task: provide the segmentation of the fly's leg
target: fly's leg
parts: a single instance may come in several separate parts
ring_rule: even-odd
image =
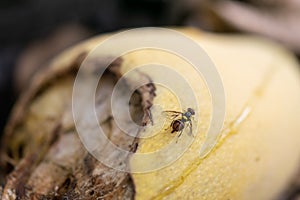
[[[192,122],[190,119],[188,122],[189,130],[188,135],[191,136],[195,137],[192,132]]]
[[[178,135],[176,141],[177,144],[178,140],[182,134],[183,130],[183,128]]]
[[[182,134],[183,130],[181,130],[178,136],[178,139]]]

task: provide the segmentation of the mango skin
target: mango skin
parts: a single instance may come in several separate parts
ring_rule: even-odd
[[[199,159],[199,151],[204,139],[203,135],[207,129],[211,111],[209,94],[204,90],[196,90],[202,114],[201,120],[195,122],[199,126],[195,141],[180,159],[168,166],[156,171],[145,173],[132,173],[136,191],[136,199],[250,199],[273,199],[284,191],[299,167],[300,149],[300,90],[300,79],[299,66],[294,56],[282,47],[266,40],[250,36],[229,36],[206,33],[187,28],[177,30],[194,40],[202,46],[217,68],[223,81],[226,97],[226,116],[224,130],[228,130],[224,138],[220,140],[216,148],[204,159]],[[198,82],[187,63],[182,63],[176,58],[163,52],[147,51],[141,51],[124,56],[124,62],[123,66],[125,72],[137,66],[148,62],[154,58],[156,62],[172,66],[190,80],[192,85],[198,85],[201,89],[203,84]],[[150,139],[140,139],[137,153],[154,151],[159,149],[171,140],[174,136],[164,129],[160,129],[156,135]],[[167,109],[178,109],[178,102],[174,101],[172,94],[159,87],[153,104],[158,104]],[[131,167],[133,171],[148,163],[159,162],[161,158],[157,157],[151,160],[141,160],[133,155],[131,159]],[[231,127],[248,107],[250,111],[247,117],[237,126]],[[159,111],[152,109],[154,121],[161,121]],[[158,128],[154,126],[148,126],[145,132]]]

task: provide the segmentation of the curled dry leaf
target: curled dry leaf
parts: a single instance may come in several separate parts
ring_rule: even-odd
[[[21,98],[15,107],[6,129],[1,149],[1,174],[7,176],[1,199],[52,199],[56,198],[81,199],[133,199],[134,191],[131,177],[128,173],[112,169],[102,164],[88,153],[82,144],[76,132],[72,115],[72,90],[77,71],[87,53],[96,43],[91,41],[66,52],[59,57],[42,73],[35,78],[30,88]],[[110,105],[110,97],[115,84],[121,76],[120,68],[123,62],[122,58],[118,58],[108,67],[100,81],[101,87],[97,88],[96,99],[96,110],[99,121],[110,137],[111,141],[127,151],[135,151],[137,146],[135,138],[129,137],[120,130],[112,117]],[[130,108],[138,123],[149,123],[149,117],[148,110],[155,94],[155,89],[149,77],[141,74],[140,78],[148,80],[148,86],[143,86],[137,89],[131,100]],[[103,67],[103,57],[90,60],[89,67],[94,70]],[[130,80],[124,88],[130,87]]]

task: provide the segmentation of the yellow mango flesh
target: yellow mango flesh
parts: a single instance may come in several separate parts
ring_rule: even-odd
[[[208,156],[202,159],[199,155],[200,149],[208,129],[211,115],[211,99],[204,81],[195,73],[190,65],[174,55],[158,50],[143,50],[126,54],[122,66],[123,73],[127,72],[135,67],[152,61],[172,67],[190,82],[195,94],[199,108],[197,118],[193,121],[195,140],[180,158],[171,164],[161,169],[146,173],[132,173],[136,191],[136,199],[251,199],[272,199],[285,189],[299,166],[300,149],[300,80],[299,67],[294,57],[280,47],[267,41],[258,38],[247,36],[233,36],[217,35],[199,32],[192,29],[181,29],[180,31],[201,45],[213,62],[218,70],[223,82],[226,98],[226,114],[224,127],[221,132],[222,136],[217,145]],[[157,89],[157,96],[154,100],[154,106],[152,110],[154,125],[148,125],[142,135],[155,133],[153,137],[140,140],[137,154],[157,151],[176,139],[176,135],[170,133],[167,122],[162,129],[160,121],[164,120],[160,109],[156,109],[155,105],[160,105],[163,110],[180,110],[179,101],[176,96],[185,94],[174,94],[158,84]],[[163,158],[159,156],[146,159],[133,155],[130,161],[131,168],[133,172],[144,169],[146,165],[159,166]],[[171,146],[176,150],[180,151],[185,139],[191,137],[184,133],[177,143],[173,142]],[[182,108],[193,107],[188,100],[181,103]],[[177,83],[178,91],[184,93],[184,90],[180,91],[181,82]],[[156,75],[149,73],[155,83]]]

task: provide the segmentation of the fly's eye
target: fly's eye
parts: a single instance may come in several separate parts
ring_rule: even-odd
[[[195,111],[191,108],[189,108],[187,109],[190,114],[191,112],[191,115],[194,115],[195,113]]]

